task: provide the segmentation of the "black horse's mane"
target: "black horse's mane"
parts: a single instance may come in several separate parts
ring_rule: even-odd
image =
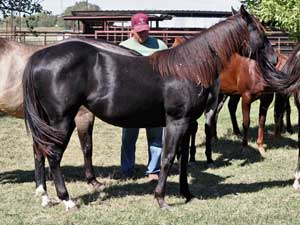
[[[226,64],[232,54],[236,52],[243,54],[242,50],[248,49],[249,35],[247,25],[242,16],[238,14],[231,17],[196,35],[189,39],[183,44],[173,48],[155,53],[150,58],[150,62],[156,70],[158,70],[162,76],[167,76],[172,75],[183,78],[186,78],[198,83],[206,87],[210,86],[213,82],[216,69],[216,62],[220,61],[222,66]],[[210,49],[214,49],[215,53]],[[215,59],[217,55],[218,60]]]
[[[300,78],[300,44],[298,44],[294,49],[290,56],[288,58],[280,73],[277,73],[275,67],[269,64],[264,63],[267,61],[262,58],[259,58],[260,63],[263,65],[263,69],[271,71],[272,72],[265,72],[263,71],[264,78],[270,85],[274,90],[275,91],[281,92],[287,94],[296,93],[294,92],[299,92],[300,81],[299,76]]]

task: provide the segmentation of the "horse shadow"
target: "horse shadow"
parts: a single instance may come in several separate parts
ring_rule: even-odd
[[[242,147],[242,143],[241,139],[236,138],[232,140],[232,133],[231,129],[228,129],[226,134],[216,140],[212,142],[212,154],[214,161],[214,168],[218,168],[228,166],[230,166],[232,160],[240,160],[242,161],[240,165],[243,166],[254,163],[258,162],[262,162],[264,159],[260,154],[257,149],[249,145],[245,148]],[[205,151],[205,142],[196,145],[197,151],[201,150]],[[197,163],[199,163],[201,168],[207,168],[206,161],[202,161],[196,158]],[[214,159],[214,153],[218,153],[217,159]]]
[[[273,133],[275,126],[274,124],[269,124],[271,125],[266,125],[264,131],[264,143],[266,146],[267,150],[270,150],[280,148],[284,148],[288,150],[291,150],[298,149],[298,142],[287,136],[291,135],[286,131],[282,132],[282,135],[279,137],[274,137]],[[251,127],[249,130],[249,140],[255,142],[257,138],[257,134],[258,128],[257,126],[255,127]],[[298,130],[299,129],[298,125],[293,125],[292,128],[295,134]]]
[[[4,117],[8,115],[4,112],[2,111],[1,111],[0,112],[0,117]]]
[[[233,134],[232,129],[228,129],[226,134],[221,137],[217,140],[212,142],[212,147],[213,153],[217,153],[221,154],[215,160],[215,167],[220,167],[227,166],[231,165],[230,161],[234,159],[244,160],[241,164],[241,166],[257,162],[263,161],[264,159],[260,154],[257,149],[256,144],[253,148],[250,144],[245,148],[242,147],[242,138],[238,137],[234,139],[232,138]],[[265,127],[264,139],[264,143],[267,151],[275,150],[279,148],[283,148],[289,150],[298,150],[298,142],[291,138],[285,135],[289,133],[283,133],[282,137],[274,138],[271,132],[274,130],[274,125],[272,124]],[[248,141],[256,142],[257,136],[258,126],[249,128]],[[196,144],[196,148],[205,148],[205,141],[197,145]],[[292,128],[294,132],[298,130],[298,125],[294,125]],[[204,166],[206,165],[204,162]]]
[[[250,183],[243,183],[233,184],[223,183],[230,177],[224,177],[207,172],[203,162],[197,162],[194,164],[190,165],[188,170],[191,177],[190,187],[191,191],[197,198],[204,199],[213,199],[229,195],[235,195],[241,193],[253,193],[266,188],[283,187],[292,184],[292,180],[283,180],[267,181]],[[144,171],[146,170],[146,166],[142,165],[137,165],[137,175],[136,180],[118,181],[111,184],[103,191],[104,197],[101,197],[101,193],[97,192],[88,193],[81,195],[75,197],[75,200],[79,200],[86,205],[93,203],[99,199],[102,201],[113,198],[123,198],[127,196],[140,196],[152,194],[156,186],[157,182],[149,182],[146,178],[144,182],[135,182],[145,176]],[[21,183],[34,182],[34,170],[15,170],[6,172],[0,173],[0,184],[13,183]],[[85,179],[82,166],[62,166],[62,171],[67,183],[71,181],[85,181]],[[119,170],[119,166],[113,166],[103,167],[95,166],[95,172],[98,179],[105,178],[115,179],[114,174]],[[168,181],[167,196],[179,196],[179,186],[178,182]],[[176,161],[170,172],[171,175],[177,175],[178,164]]]

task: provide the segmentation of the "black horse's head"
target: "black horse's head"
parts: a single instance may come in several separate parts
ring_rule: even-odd
[[[249,35],[249,44],[248,42],[249,48],[249,52],[248,53],[250,57],[251,58],[256,60],[258,55],[259,55],[263,54],[265,59],[269,61],[271,64],[276,65],[278,60],[278,59],[277,55],[272,46],[265,33],[264,28],[260,22],[254,17],[249,14],[246,10],[243,5],[242,5],[239,11],[240,12],[233,12],[235,15],[236,13],[240,14],[247,24]]]

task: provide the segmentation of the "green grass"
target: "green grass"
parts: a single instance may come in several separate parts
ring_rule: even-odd
[[[80,205],[80,210],[73,212],[65,212],[64,205],[57,200],[54,187],[51,181],[47,181],[49,197],[57,204],[49,208],[40,208],[40,198],[35,197],[34,172],[33,157],[30,138],[26,134],[23,120],[13,118],[0,115],[0,224],[77,224],[81,225],[102,224],[166,224],[265,224],[299,224],[300,215],[299,204],[300,192],[292,190],[293,175],[297,158],[297,135],[283,134],[282,138],[274,140],[269,136],[273,129],[273,108],[269,111],[265,139],[267,154],[265,159],[261,158],[256,148],[258,103],[252,105],[250,141],[248,150],[241,151],[241,141],[232,135],[229,113],[225,106],[219,117],[218,130],[219,140],[213,144],[213,158],[217,164],[215,169],[207,169],[205,165],[204,145],[203,118],[201,118],[196,142],[197,148],[197,163],[189,166],[189,182],[191,191],[200,199],[187,204],[178,194],[179,189],[177,171],[174,167],[168,179],[167,193],[166,200],[173,208],[169,211],[160,210],[153,198],[153,191],[156,185],[148,182],[144,175],[148,157],[145,133],[142,129],[137,144],[137,180],[122,181],[111,178],[120,169],[120,151],[121,129],[105,124],[97,119],[94,134],[94,154],[93,159],[98,179],[106,183],[107,187],[103,193],[96,193],[85,181],[82,168],[83,158],[75,131],[63,160],[62,165],[67,187],[72,198]],[[293,107],[292,124],[296,124],[297,118],[296,109]],[[238,121],[241,121],[240,111],[238,111]],[[294,126],[296,132],[298,127]]]

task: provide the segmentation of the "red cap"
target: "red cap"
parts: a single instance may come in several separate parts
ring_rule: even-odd
[[[148,16],[146,14],[142,13],[138,13],[133,15],[131,21],[131,25],[134,31],[139,32],[147,30],[150,30],[150,28],[148,24]]]

